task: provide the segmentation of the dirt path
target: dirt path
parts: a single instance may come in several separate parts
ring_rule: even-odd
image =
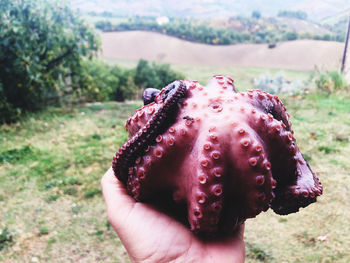
[[[131,60],[146,59],[152,61],[180,64],[220,66],[247,66],[288,69],[305,70],[312,70],[316,65],[320,68],[325,69],[334,69],[339,68],[344,45],[343,43],[336,42],[309,40],[299,40],[280,43],[273,49],[269,49],[266,44],[242,44],[227,46],[213,46],[189,42],[157,33],[138,31],[129,31],[125,32],[101,33],[102,45],[102,56],[108,58]]]

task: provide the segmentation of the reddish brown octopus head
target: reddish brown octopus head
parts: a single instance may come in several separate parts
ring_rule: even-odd
[[[285,215],[294,212],[316,201],[316,197],[322,194],[322,187],[318,178],[312,171],[297,146],[286,109],[278,97],[258,90],[236,93],[232,78],[216,75],[205,88],[197,82],[189,80],[176,81],[159,91],[153,89],[144,91],[145,106],[140,109],[125,123],[131,137],[119,150],[113,160],[112,167],[118,179],[124,183],[130,195],[138,201],[146,202],[155,198],[161,201],[164,193],[171,195],[174,204],[183,204],[187,211],[181,216],[187,218],[191,230],[197,233],[207,234],[224,232],[229,234],[248,218],[252,218],[271,207],[277,214]]]

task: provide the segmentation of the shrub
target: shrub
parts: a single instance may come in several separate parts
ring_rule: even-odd
[[[138,87],[142,89],[151,87],[153,88],[160,89],[164,87],[168,84],[176,80],[180,79],[184,79],[183,75],[174,71],[170,69],[170,65],[166,64],[157,64],[153,62],[152,64],[145,60],[140,60],[136,68],[135,73],[135,83]]]
[[[298,37],[297,33],[293,32],[286,32],[283,37],[284,39],[289,41],[296,40]]]
[[[137,96],[139,88],[135,83],[134,76],[135,69],[124,69],[117,66],[113,66],[111,69],[111,74],[118,76],[119,82],[119,84],[113,91],[111,99],[118,101],[123,101],[129,99],[135,99],[139,98]]]
[[[89,189],[85,192],[84,197],[87,199],[92,198],[96,195],[101,194],[101,190],[100,189],[92,188],[94,189]]]
[[[2,123],[9,122],[7,123],[12,122],[18,118],[21,114],[21,109],[19,108],[15,108],[8,100],[2,87],[2,83],[0,81],[0,124]]]
[[[112,66],[101,60],[97,59],[93,59],[91,60],[82,60],[81,75],[86,76],[80,79],[75,85],[77,85],[75,94],[78,101],[106,101],[110,100],[123,101],[131,99],[140,99],[142,92],[145,88],[152,87],[159,89],[177,79],[184,79],[183,75],[171,70],[170,65],[166,64],[149,63],[147,60],[140,60],[136,68],[132,69],[128,69],[122,68],[116,65]]]
[[[41,236],[50,234],[49,233],[49,231],[47,227],[41,227],[39,230],[39,231],[38,235]]]
[[[261,12],[257,10],[255,10],[254,12],[253,10],[251,17],[257,19],[261,18]]]
[[[116,87],[118,86],[119,82],[118,76],[114,74],[111,74],[111,66],[101,60],[93,59],[95,60],[87,60],[82,63],[82,67],[81,74],[86,77],[80,79],[76,85],[80,87],[80,93],[76,95],[78,95],[78,99],[86,101],[106,101],[110,99],[111,95]]]
[[[339,91],[348,89],[348,85],[342,72],[338,71],[326,71],[322,72],[318,70],[316,70],[313,77],[313,80],[318,91],[320,91],[329,94]]]
[[[293,81],[287,81],[284,77],[282,73],[280,73],[275,76],[273,76],[269,73],[265,73],[265,74],[259,76],[258,78],[254,79],[254,86],[258,89],[267,92],[271,94],[288,94],[295,95],[299,93],[304,91],[305,83],[302,82],[297,80]]]
[[[302,11],[294,11],[286,10],[283,10],[279,11],[277,16],[282,17],[296,18],[297,19],[306,20],[308,16],[306,12]]]
[[[13,242],[13,233],[7,228],[3,228],[5,229],[0,229],[0,251],[8,245]]]
[[[0,82],[1,86],[0,95],[1,122],[11,122],[24,111],[30,111],[38,109],[50,104],[59,102],[62,96],[71,94],[79,86],[73,85],[82,78],[81,71],[82,58],[90,56],[97,50],[99,46],[97,37],[89,27],[63,3],[52,0],[2,0],[0,12]]]

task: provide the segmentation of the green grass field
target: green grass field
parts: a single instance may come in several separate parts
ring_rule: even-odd
[[[108,223],[100,187],[100,179],[110,165],[113,154],[128,137],[124,129],[125,120],[140,106],[140,102],[118,103],[111,102],[84,105],[72,108],[53,108],[34,114],[30,114],[16,124],[0,126],[0,230],[0,262],[98,262],[128,262],[128,256],[113,230]],[[350,197],[350,97],[341,95],[327,96],[310,94],[305,97],[282,96],[282,99],[291,115],[297,143],[309,161],[311,166],[319,175],[324,187],[324,193],[317,202],[295,214],[282,217],[269,211],[247,221],[245,236],[247,251],[247,262],[350,262],[350,211],[349,207]],[[186,73],[188,77],[197,79],[205,83],[215,73],[228,74],[235,78],[238,89],[252,88],[251,77],[265,72],[265,69],[225,68],[201,68],[191,69],[185,66],[175,66],[174,68]],[[309,73],[286,71],[288,78],[307,79]]]
[[[260,75],[268,73],[273,76],[277,74],[282,74],[286,80],[291,81],[297,80],[304,81],[309,81],[311,73],[310,71],[293,70],[285,69],[284,70],[267,68],[251,67],[239,67],[231,66],[227,67],[221,66],[222,67],[210,66],[196,66],[180,64],[172,64],[171,68],[177,71],[183,72],[186,77],[190,79],[199,81],[203,85],[210,81],[211,77],[217,74],[221,74],[232,77],[234,79],[236,88],[241,91],[254,88],[253,83],[253,79],[258,77]],[[127,68],[133,68],[137,66],[137,62],[129,60],[114,59],[108,58],[104,58],[106,62],[112,65],[116,64],[121,65]]]

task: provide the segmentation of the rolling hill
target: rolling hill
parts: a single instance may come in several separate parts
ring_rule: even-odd
[[[102,55],[104,58],[134,61],[142,58],[153,61],[180,64],[222,66],[233,66],[277,68],[286,69],[309,70],[313,70],[315,66],[324,69],[339,69],[344,43],[312,40],[300,40],[278,43],[276,47],[271,49],[265,44],[241,44],[226,46],[214,46],[189,42],[157,33],[141,31],[128,31],[126,32],[101,33],[102,45]]]
[[[93,11],[98,13],[106,11],[123,16],[132,16],[136,15],[145,16],[159,16],[163,15],[173,17],[191,17],[212,18],[229,17],[233,15],[251,15],[252,11],[259,10],[265,16],[275,16],[279,10],[302,10],[307,12],[310,19],[319,21],[326,17],[335,15],[349,8],[350,4],[348,0],[287,0],[283,1],[275,0],[264,0],[266,1],[256,0],[247,1],[241,0],[189,0],[185,1],[177,0],[146,0],[142,1],[132,0],[71,0],[71,4],[73,8],[78,9],[84,12],[88,12]]]

